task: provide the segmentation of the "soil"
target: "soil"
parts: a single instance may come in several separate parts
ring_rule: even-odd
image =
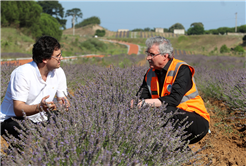
[[[199,142],[188,146],[194,151],[202,148],[205,149],[198,153],[203,155],[202,163],[210,164],[214,166],[246,166],[246,117],[240,117],[233,114],[228,114],[229,109],[221,102],[219,101],[210,102],[213,100],[207,100],[206,107],[211,117],[210,122],[210,129],[211,133],[209,133]]]

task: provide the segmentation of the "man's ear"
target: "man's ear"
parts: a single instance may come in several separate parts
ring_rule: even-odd
[[[165,54],[164,57],[167,58],[168,58],[168,54]]]
[[[48,59],[43,59],[42,62],[46,64]]]

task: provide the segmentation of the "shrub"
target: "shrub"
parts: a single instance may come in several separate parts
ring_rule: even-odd
[[[246,43],[246,35],[244,35],[243,39],[242,37],[243,43]]]
[[[220,49],[220,53],[226,53],[230,52],[230,50],[225,44],[223,45],[222,45]]]
[[[81,43],[81,48],[84,48],[88,50],[95,51],[102,51],[102,52],[106,51],[107,47],[107,45],[103,42],[97,39],[93,38],[91,39],[89,39]]]
[[[234,50],[236,52],[238,52],[243,53],[245,51],[243,47],[239,45],[235,47]]]
[[[104,35],[106,34],[105,30],[101,30],[97,29],[95,33],[95,35],[96,35],[100,37],[106,36]]]
[[[92,25],[97,24],[99,25],[100,23],[100,19],[98,17],[95,16],[85,19],[81,22],[75,25],[75,28],[78,28],[83,27],[87,25],[91,25],[92,23]]]

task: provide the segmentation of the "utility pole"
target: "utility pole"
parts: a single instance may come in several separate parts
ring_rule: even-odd
[[[73,25],[73,37],[75,34],[75,13],[73,16],[73,21],[72,19]]]
[[[236,15],[235,20],[236,18],[235,25],[235,33],[237,33],[237,12],[235,13]]]

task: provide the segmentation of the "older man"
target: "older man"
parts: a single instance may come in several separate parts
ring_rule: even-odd
[[[23,120],[23,111],[30,120],[35,123],[48,120],[45,112],[50,111],[57,108],[53,100],[56,94],[58,102],[68,108],[69,104],[65,95],[67,94],[67,87],[66,78],[65,74],[63,70],[60,66],[61,61],[63,58],[61,53],[60,46],[59,42],[54,38],[49,36],[43,36],[34,44],[33,49],[33,61],[24,65],[18,67],[12,72],[10,80],[5,97],[1,105],[0,119],[1,125],[1,135],[6,135],[5,130],[6,130],[15,137],[18,138],[19,133],[13,127],[21,128],[17,122],[11,119]]]
[[[190,141],[190,144],[195,143],[202,139],[207,133],[209,129],[209,125],[210,117],[206,109],[203,101],[201,97],[199,96],[194,79],[195,71],[193,67],[184,62],[173,57],[173,49],[171,44],[169,40],[163,37],[153,37],[146,40],[147,49],[146,53],[150,68],[146,73],[144,77],[143,82],[137,94],[141,92],[140,97],[142,100],[138,104],[139,108],[140,107],[147,104],[153,107],[158,107],[162,105],[162,103],[167,103],[167,110],[164,111],[167,113],[174,112],[177,110],[183,114],[179,114],[172,116],[174,120],[178,119],[181,121],[186,118],[188,119],[183,123],[188,122],[193,123],[186,129],[187,133],[192,135],[185,140]]]

